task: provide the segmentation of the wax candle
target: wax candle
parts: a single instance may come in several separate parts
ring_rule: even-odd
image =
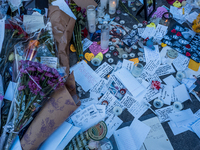
[[[103,49],[104,50],[108,48],[109,40],[109,33],[110,29],[109,31],[109,25],[107,24],[103,24],[101,28],[101,49]]]
[[[108,0],[101,0],[101,4],[106,10],[107,8]]]
[[[116,10],[117,2],[116,0],[109,0],[109,13],[111,14],[115,14]]]

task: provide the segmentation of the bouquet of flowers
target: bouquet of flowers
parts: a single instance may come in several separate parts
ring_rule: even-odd
[[[65,76],[64,77],[60,76],[57,70],[53,68],[51,68],[43,64],[26,60],[25,61],[21,60],[20,63],[20,75],[15,92],[13,103],[14,113],[12,118],[8,118],[7,123],[7,124],[4,129],[6,132],[10,131],[9,135],[5,149],[9,149],[10,146],[16,135],[27,125],[33,120],[33,114],[38,111],[38,110],[44,103],[48,98],[52,92],[62,86],[64,86],[64,82]],[[2,141],[1,145],[3,146],[4,141]],[[5,138],[5,132],[3,136],[4,140]],[[10,111],[11,114],[13,111]]]

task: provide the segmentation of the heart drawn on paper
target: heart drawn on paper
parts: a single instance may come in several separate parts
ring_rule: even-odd
[[[173,33],[176,33],[176,30],[174,29],[170,31]]]
[[[188,52],[187,51],[186,56],[190,56],[192,55]]]
[[[167,45],[168,44],[161,43],[162,48],[163,47],[166,47]]]
[[[176,35],[178,36],[182,36],[183,35],[179,32],[178,31]]]
[[[190,48],[192,47],[188,44],[184,47],[189,48]]]
[[[87,61],[90,61],[94,58],[94,54],[92,53],[85,53],[85,55],[84,56]]]

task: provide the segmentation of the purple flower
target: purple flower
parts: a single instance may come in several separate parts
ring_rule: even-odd
[[[45,95],[45,93],[41,91],[40,94],[43,98]]]
[[[4,96],[0,94],[0,100],[3,100]]]
[[[56,83],[57,83],[57,80],[55,79],[51,79],[51,82]]]
[[[33,78],[35,82],[34,83],[31,79],[28,84],[28,85],[30,89],[30,91],[36,95],[39,94],[37,93],[41,91],[40,87],[39,89],[40,84],[39,86],[39,81],[38,77],[31,77]]]
[[[39,68],[39,63],[35,62],[33,62],[32,65],[37,68],[38,66]]]
[[[19,86],[18,89],[20,91],[24,90],[26,87],[27,86]]]
[[[47,71],[49,67],[46,65],[42,64],[41,66],[42,70]]]
[[[45,72],[45,76],[52,78],[54,76],[52,74],[47,72],[46,74]]]
[[[36,71],[36,68],[34,67],[28,67],[27,70],[30,71]]]
[[[29,61],[27,62],[28,66],[32,66],[32,61]]]
[[[43,73],[43,71],[38,65],[37,70],[38,72]]]
[[[24,60],[22,60],[19,62],[23,65],[25,65],[26,64]]]
[[[47,72],[51,72],[52,70],[49,66],[47,69]]]
[[[52,72],[54,75],[59,73],[58,72],[56,69],[52,68]]]
[[[47,84],[51,86],[52,88],[54,85],[54,83],[49,80],[48,80]]]
[[[44,81],[45,79],[44,75],[41,80]],[[41,75],[38,75],[39,79],[41,78]]]
[[[22,67],[20,70],[20,73],[26,74],[27,73]]]

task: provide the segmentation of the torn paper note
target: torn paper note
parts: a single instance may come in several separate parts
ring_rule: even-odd
[[[177,58],[173,60],[173,64],[177,71],[184,71],[188,66],[190,60],[191,59],[179,53]]]
[[[175,112],[173,108],[173,106],[169,106],[159,109],[155,110],[156,114],[157,114],[160,121],[162,123],[170,120],[169,115],[170,114]]]
[[[146,46],[144,46],[145,57],[146,59],[146,63],[149,63],[151,59],[152,60],[160,60],[160,55],[158,45],[154,45],[155,49],[156,50],[153,50],[149,48]]]
[[[0,20],[0,34],[1,32],[0,37],[0,54],[1,52],[4,39],[5,29],[5,18],[4,18]]]
[[[113,69],[112,65],[111,67],[107,62],[104,62],[103,64],[98,67],[95,71],[101,78],[103,78],[110,73]]]
[[[167,77],[162,80],[168,85],[172,85],[170,86],[176,87],[180,85],[180,83],[175,79],[173,75],[171,75]]]
[[[86,92],[90,89],[94,87],[101,79],[92,69],[85,61],[82,61],[80,62],[74,66],[70,68],[71,73],[73,70],[74,72],[75,81],[80,85],[81,85],[82,89]]]
[[[144,142],[144,146],[145,146],[147,150],[162,150],[163,148],[167,150],[174,150],[165,131],[162,126],[157,117],[156,117],[149,119],[142,122],[144,123],[150,127],[151,129]],[[153,143],[155,144],[152,144]]]
[[[71,117],[72,120],[75,125],[76,126],[81,128],[81,131],[84,131],[95,125],[102,120],[102,117],[98,111],[94,104],[90,106],[89,106],[77,113]]]
[[[68,15],[76,20],[76,17],[71,10],[67,4],[64,0],[55,0],[57,1],[53,1],[51,4],[54,6],[57,6],[64,12]]]
[[[120,118],[113,114],[112,115],[108,117],[108,118],[105,122],[107,126],[107,130],[108,130],[106,137],[108,138],[112,137],[111,136],[123,122]]]
[[[160,65],[159,68],[155,71],[155,75],[156,74],[159,76],[163,76],[169,74],[175,73],[176,72],[172,65],[170,64],[163,64],[165,65]]]
[[[144,66],[144,70],[151,75],[153,75],[160,65],[160,60],[149,60],[149,62]]]
[[[178,101],[182,103],[183,102],[187,100],[191,100],[190,96],[184,84],[182,84],[180,85],[175,88],[174,89],[175,94]]]
[[[131,72],[132,72],[133,66],[134,66],[134,62],[132,61],[126,60],[128,59],[123,59],[123,62],[122,67],[125,68]]]
[[[196,81],[196,79],[194,78],[183,78],[182,81],[183,85],[184,83],[187,88],[190,93],[189,89],[193,86]],[[192,88],[191,91],[193,90]]]
[[[27,33],[29,34],[37,31],[37,30],[41,29],[45,27],[43,15],[24,15],[23,18],[23,24]]]
[[[88,49],[93,42],[91,41],[87,38],[86,38],[82,41],[83,47],[83,52]]]
[[[57,67],[58,62],[58,58],[56,57],[41,57],[41,63],[44,64],[45,64],[50,67],[56,69]]]
[[[135,77],[133,77],[133,76],[127,69],[123,68],[121,69],[116,72],[115,73],[115,74],[123,84],[129,91],[134,97],[135,97],[141,93],[141,92],[145,90],[144,86],[139,83]]]

